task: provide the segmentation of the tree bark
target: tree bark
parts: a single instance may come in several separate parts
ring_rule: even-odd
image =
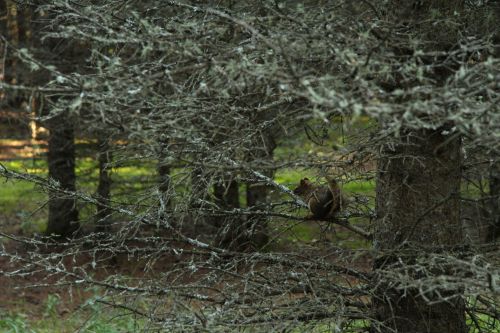
[[[491,211],[491,219],[487,234],[486,241],[490,242],[496,240],[500,235],[500,161],[493,161],[490,168],[489,183],[489,193],[491,197],[490,201],[491,203],[490,207]]]
[[[240,216],[235,214],[235,215],[214,216],[214,223],[218,230],[218,234],[216,238],[216,244],[221,247],[236,250],[245,248],[248,242],[247,231],[245,220]],[[239,191],[239,183],[234,179],[228,178],[230,179],[223,179],[214,185],[214,189],[215,203],[219,206],[221,210],[227,211],[236,208],[240,208]]]
[[[76,188],[75,161],[74,129],[66,114],[62,113],[48,122],[50,134],[48,142],[48,159],[49,177],[59,183],[60,189],[74,192]],[[76,198],[68,194],[64,194],[56,190],[51,190],[49,193],[49,212],[48,223],[46,233],[49,235],[54,235],[64,237],[69,237],[79,228],[78,219],[78,211],[76,205]]]
[[[453,250],[463,245],[464,240],[460,217],[460,203],[459,196],[462,162],[460,137],[451,131],[451,123],[436,129],[400,130],[399,142],[383,145],[378,163],[376,193],[376,218],[374,228],[374,244],[377,255],[374,265],[375,275],[375,295],[372,301],[375,320],[371,328],[373,332],[394,332],[466,333],[465,303],[460,290],[451,290],[444,285],[437,285],[423,296],[417,287],[396,288],[404,281],[384,278],[384,271],[401,270],[408,281],[416,281],[424,274],[410,267],[417,262],[425,262],[422,258],[437,252]],[[398,26],[404,26],[425,43],[420,46],[428,51],[447,51],[456,46],[460,25],[448,22],[455,17],[459,18],[464,5],[463,0],[430,0],[416,1],[412,0],[398,1],[390,1],[389,18]],[[438,65],[431,76],[437,85],[444,84],[455,68]],[[450,274],[444,266],[435,267],[429,261],[426,273],[435,276]],[[429,20],[437,23],[432,30],[428,24]],[[408,44],[409,51],[414,48]]]
[[[12,85],[19,84],[18,73],[18,58],[14,55],[15,49],[19,48],[19,38],[18,11],[18,6],[11,0],[6,0],[1,2],[0,7],[0,16],[2,16],[2,24],[0,28],[3,36],[7,39],[7,44],[0,40],[0,46],[2,47],[3,57],[3,61],[1,61],[2,68],[0,73],[3,74],[2,81]],[[3,103],[7,104],[11,108],[16,109],[20,107],[21,103],[19,90],[9,89],[7,91],[0,94]]]
[[[7,21],[7,32],[8,40],[10,44],[13,48],[19,48],[19,31],[18,20],[18,10],[17,6],[14,2],[10,0],[6,0],[5,4],[7,11],[6,19]],[[17,75],[17,58],[11,54],[6,60],[5,81],[10,84],[18,84]],[[10,53],[14,53],[14,49],[11,48]],[[14,92],[10,92],[11,95]]]
[[[157,168],[159,180],[159,189],[161,196],[162,203],[162,207],[166,208],[170,207],[170,182],[171,184],[170,175],[170,166],[167,164],[165,164],[160,161]]]
[[[98,139],[98,156],[99,178],[97,190],[97,196],[98,200],[96,216],[95,217],[96,231],[101,232],[108,232],[110,229],[110,222],[111,210],[109,207],[111,196],[111,190],[112,180],[110,174],[110,165],[112,161],[112,155],[109,144],[107,139]]]
[[[413,263],[421,255],[462,245],[463,240],[459,209],[459,196],[461,173],[460,137],[441,134],[443,129],[429,130],[410,131],[402,135],[401,142],[391,149],[389,145],[383,147],[378,165],[378,174],[376,190],[376,208],[377,218],[375,222],[374,242],[378,255],[373,268],[379,273],[384,270],[400,268],[409,263]],[[391,286],[400,281],[384,281],[377,274],[376,287],[376,297],[372,298],[376,321],[372,328],[372,332],[387,332],[391,330],[408,333],[413,332],[458,333],[467,331],[465,319],[465,304],[459,291],[439,288],[425,295],[430,301],[425,300],[417,289],[397,290]],[[431,268],[436,276],[448,272],[435,268]],[[418,279],[418,272],[409,271],[409,278]],[[405,256],[400,256],[397,251],[405,249]],[[457,295],[445,301],[443,296]]]
[[[199,166],[195,166],[191,171],[191,188],[189,200],[190,220],[189,227],[190,225],[192,233],[203,234],[207,232],[207,227],[210,227],[211,223],[204,210],[207,206],[209,189],[208,180],[208,176],[204,171],[203,167]]]
[[[233,178],[229,180],[223,180],[218,183],[214,184],[214,195],[216,198],[218,204],[224,208],[230,209],[231,208],[240,208],[239,194],[239,190],[238,183]]]
[[[260,215],[255,215],[249,214],[247,222],[247,228],[249,229],[250,241],[255,248],[259,249],[266,245],[269,241],[269,237],[267,225],[268,219],[267,217]],[[246,192],[247,207],[255,209],[264,211],[268,207],[264,207],[268,202],[268,196],[269,188],[267,185],[258,183],[255,184],[247,183]],[[263,142],[258,148],[252,152],[253,163],[259,162],[263,165],[271,165],[273,158],[273,152],[277,145],[271,132],[262,134]],[[262,170],[263,174],[271,178],[273,177],[274,171],[273,169]]]

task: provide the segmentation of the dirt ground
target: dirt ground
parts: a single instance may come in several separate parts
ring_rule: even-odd
[[[67,315],[73,313],[81,307],[89,297],[95,295],[89,285],[77,285],[65,284],[61,286],[54,286],[62,281],[61,275],[56,274],[50,275],[41,268],[38,272],[23,274],[24,266],[21,261],[12,262],[7,256],[1,256],[0,263],[0,312],[12,313],[21,312],[28,315],[30,319],[35,320],[43,316],[49,295],[57,294],[59,298],[57,313],[63,318]],[[145,269],[146,261],[132,258],[126,254],[116,254],[102,253],[96,267],[91,269],[93,259],[89,252],[84,250],[81,254],[68,256],[62,260],[67,271],[71,271],[75,268],[84,266],[96,281],[104,281],[107,277],[117,275],[126,276],[133,279],[150,278],[161,272],[165,272],[174,266],[184,258],[167,254],[159,258],[149,270]],[[4,252],[11,254],[15,253],[18,257],[28,257],[31,246],[4,238],[0,238],[3,242]],[[355,263],[349,261],[348,266],[363,271],[369,271],[371,267],[371,260],[366,255],[357,258]],[[65,249],[61,248],[52,248],[46,253],[63,253]],[[348,264],[344,261],[331,259],[339,264]],[[134,244],[135,249],[140,248],[141,244]],[[8,272],[17,272],[14,277]]]

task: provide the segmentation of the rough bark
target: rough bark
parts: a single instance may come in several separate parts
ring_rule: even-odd
[[[6,0],[5,4],[7,11],[6,19],[7,29],[7,35],[9,43],[10,52],[10,56],[6,59],[5,78],[5,82],[12,84],[18,84],[17,75],[17,58],[11,54],[13,53],[15,48],[19,48],[19,28],[17,20],[18,20],[18,9],[16,4],[12,1]]]
[[[453,248],[462,244],[463,240],[459,209],[459,195],[461,172],[460,138],[442,134],[442,129],[413,131],[404,133],[399,144],[395,145],[392,149],[388,145],[383,147],[378,165],[376,212],[377,216],[374,233],[374,244],[379,255],[374,266],[376,272],[388,269],[394,269],[413,262],[421,255]],[[380,275],[376,282],[376,296],[373,300],[374,312],[377,322],[372,328],[373,332],[387,332],[391,330],[408,333],[413,332],[458,333],[467,331],[465,320],[465,304],[458,291],[437,288],[434,293],[424,295],[434,304],[430,304],[421,296],[418,289],[397,290],[390,285],[399,281],[380,281]],[[396,252],[403,249],[407,252],[404,257],[398,256]],[[432,268],[436,275],[447,273],[440,269]],[[418,278],[418,273],[409,271],[410,278]],[[446,301],[441,300],[446,295],[457,295]]]
[[[75,158],[74,133],[73,126],[64,113],[48,122],[50,134],[48,142],[48,159],[49,177],[58,182],[61,190],[72,191],[76,191]],[[49,209],[48,223],[46,233],[49,235],[55,235],[63,237],[69,237],[79,228],[78,219],[78,211],[76,205],[76,200],[73,196],[62,193],[56,190],[51,190],[49,193],[49,201],[48,205]]]
[[[158,165],[157,169],[159,180],[159,189],[161,196],[162,203],[162,207],[166,208],[170,207],[170,182],[171,184],[170,175],[170,166],[167,164],[160,162]]]
[[[250,239],[253,246],[258,249],[264,246],[268,243],[269,239],[267,224],[267,217],[260,215],[255,215],[249,214],[247,224],[249,229]],[[255,184],[248,183],[246,187],[246,195],[247,207],[263,211],[268,208],[264,206],[268,203],[268,196],[269,188],[264,184],[257,183]],[[254,163],[265,165],[271,165],[273,158],[273,152],[276,147],[276,143],[273,136],[269,133],[263,134],[263,145],[254,151],[252,157]],[[268,169],[260,171],[265,175],[272,178],[274,173],[273,169]]]
[[[214,223],[218,230],[218,234],[216,238],[216,244],[222,247],[232,249],[243,249],[248,242],[246,222],[242,217],[236,214],[228,215],[221,216],[214,216]],[[221,180],[218,183],[214,184],[214,192],[215,202],[219,208],[225,211],[229,211],[234,208],[240,208],[239,191],[239,187],[238,182],[234,179],[229,178]]]
[[[490,204],[492,218],[490,222],[491,224],[488,229],[487,236],[486,240],[490,242],[495,240],[500,237],[500,161],[494,161],[490,167],[489,186],[489,192],[491,199],[490,198],[491,206]]]
[[[218,204],[224,208],[240,208],[238,184],[235,179],[229,179],[231,180],[222,181],[214,185],[214,195]]]
[[[112,180],[110,174],[110,165],[112,161],[112,154],[109,148],[109,144],[107,139],[99,139],[98,144],[98,158],[99,176],[98,185],[96,193],[98,199],[97,210],[95,218],[96,224],[96,231],[101,232],[105,232],[110,230],[110,222],[111,210],[109,207],[111,196],[111,190]]]
[[[18,71],[18,60],[14,53],[19,47],[20,36],[18,20],[18,5],[10,0],[4,0],[0,5],[1,26],[0,27],[2,34],[6,40],[6,43],[0,40],[0,44],[3,53],[2,55],[3,59],[0,63],[1,68],[2,80],[8,84],[19,84]],[[2,102],[6,104],[11,108],[16,109],[20,107],[21,103],[21,98],[19,90],[8,90],[8,91],[0,93],[3,101]]]
[[[451,125],[435,129],[401,130],[398,143],[383,145],[378,163],[376,194],[376,219],[374,229],[374,245],[378,255],[374,263],[375,277],[375,296],[372,301],[375,318],[371,331],[457,333],[466,332],[465,303],[459,290],[451,290],[445,286],[439,286],[423,296],[417,288],[396,289],[399,281],[384,281],[382,271],[400,269],[416,262],[424,256],[431,256],[435,252],[451,250],[463,245],[464,240],[460,217],[460,204],[459,195],[461,176],[461,141],[458,135],[450,133]],[[460,0],[431,0],[417,1],[411,0],[390,2],[389,18],[397,26],[405,26],[413,32],[416,37],[425,42],[420,45],[427,51],[448,51],[455,46],[461,25],[449,22],[463,10],[464,2]],[[437,85],[445,84],[446,80],[456,69],[438,65],[431,75]],[[446,267],[428,267],[427,273],[436,276],[449,273]],[[419,279],[421,272],[406,268],[407,279]],[[428,23],[431,18],[437,24],[431,28]]]
[[[207,208],[209,188],[208,181],[208,177],[201,166],[195,166],[191,171],[191,189],[189,199],[189,208],[190,212],[189,217],[189,222],[186,226],[196,235],[201,235],[207,233],[207,226],[210,230],[210,221],[203,209]]]

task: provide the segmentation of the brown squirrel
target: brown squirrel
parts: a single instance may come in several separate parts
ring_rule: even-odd
[[[300,182],[299,186],[293,190],[293,193],[301,197],[308,206],[311,214],[305,218],[310,219],[325,219],[334,217],[334,214],[344,208],[346,200],[337,183],[334,179],[328,178],[328,185],[318,185],[313,183],[307,178],[303,178]]]

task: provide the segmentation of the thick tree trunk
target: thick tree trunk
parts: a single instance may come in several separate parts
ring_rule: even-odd
[[[107,139],[98,139],[98,156],[99,178],[97,190],[97,196],[98,200],[96,216],[95,215],[96,225],[96,231],[101,232],[105,232],[110,230],[110,222],[111,210],[109,207],[111,196],[111,190],[112,180],[110,174],[110,165],[112,161],[112,154],[110,150],[109,144]]]
[[[48,144],[48,159],[49,177],[58,182],[62,190],[72,191],[76,191],[74,132],[73,126],[64,113],[50,120],[48,124],[50,133]],[[79,227],[78,220],[78,211],[76,205],[76,199],[70,195],[59,192],[52,189],[49,193],[49,212],[48,223],[46,233],[49,235],[55,235],[65,237],[71,236]]]
[[[459,195],[461,176],[461,139],[455,134],[444,135],[444,131],[450,132],[450,127],[437,129],[402,130],[400,140],[392,145],[387,144],[382,147],[378,168],[376,195],[376,219],[374,229],[374,245],[378,255],[374,263],[375,277],[375,295],[372,301],[375,319],[371,330],[375,332],[396,332],[463,333],[467,331],[465,316],[465,302],[459,290],[451,290],[443,285],[437,285],[424,294],[416,287],[397,288],[398,284],[419,279],[423,273],[410,267],[417,262],[425,256],[430,256],[434,253],[461,246],[464,240],[460,217]],[[416,1],[412,0],[398,1],[390,1],[389,15],[396,25],[404,25],[426,42],[421,45],[429,51],[448,51],[457,44],[458,26],[447,21],[460,13],[464,5],[463,0],[434,0]],[[437,65],[432,75],[437,84],[443,84],[454,69]],[[448,274],[446,267],[430,267],[430,261],[425,273],[435,277],[436,285],[439,276]],[[384,279],[384,271],[398,270],[407,277]],[[435,28],[428,29],[429,20],[437,24]]]
[[[397,269],[408,263],[414,263],[420,255],[453,248],[462,244],[463,240],[459,211],[459,197],[461,170],[460,138],[442,134],[442,129],[413,131],[404,133],[399,144],[383,147],[378,165],[377,194],[376,208],[377,216],[374,233],[374,242],[378,255],[373,269],[379,273],[386,269]],[[412,332],[459,333],[467,331],[465,320],[465,304],[459,291],[437,288],[431,293],[426,294],[427,302],[417,289],[397,290],[391,286],[401,281],[386,281],[381,278],[382,274],[377,274],[378,278],[375,282],[376,297],[372,298],[376,321],[372,328],[372,332]],[[418,272],[408,270],[409,278],[415,279],[419,277]],[[449,273],[434,267],[430,270],[437,275]],[[404,250],[405,256],[398,254],[398,250]],[[456,294],[446,301],[442,298]]]

